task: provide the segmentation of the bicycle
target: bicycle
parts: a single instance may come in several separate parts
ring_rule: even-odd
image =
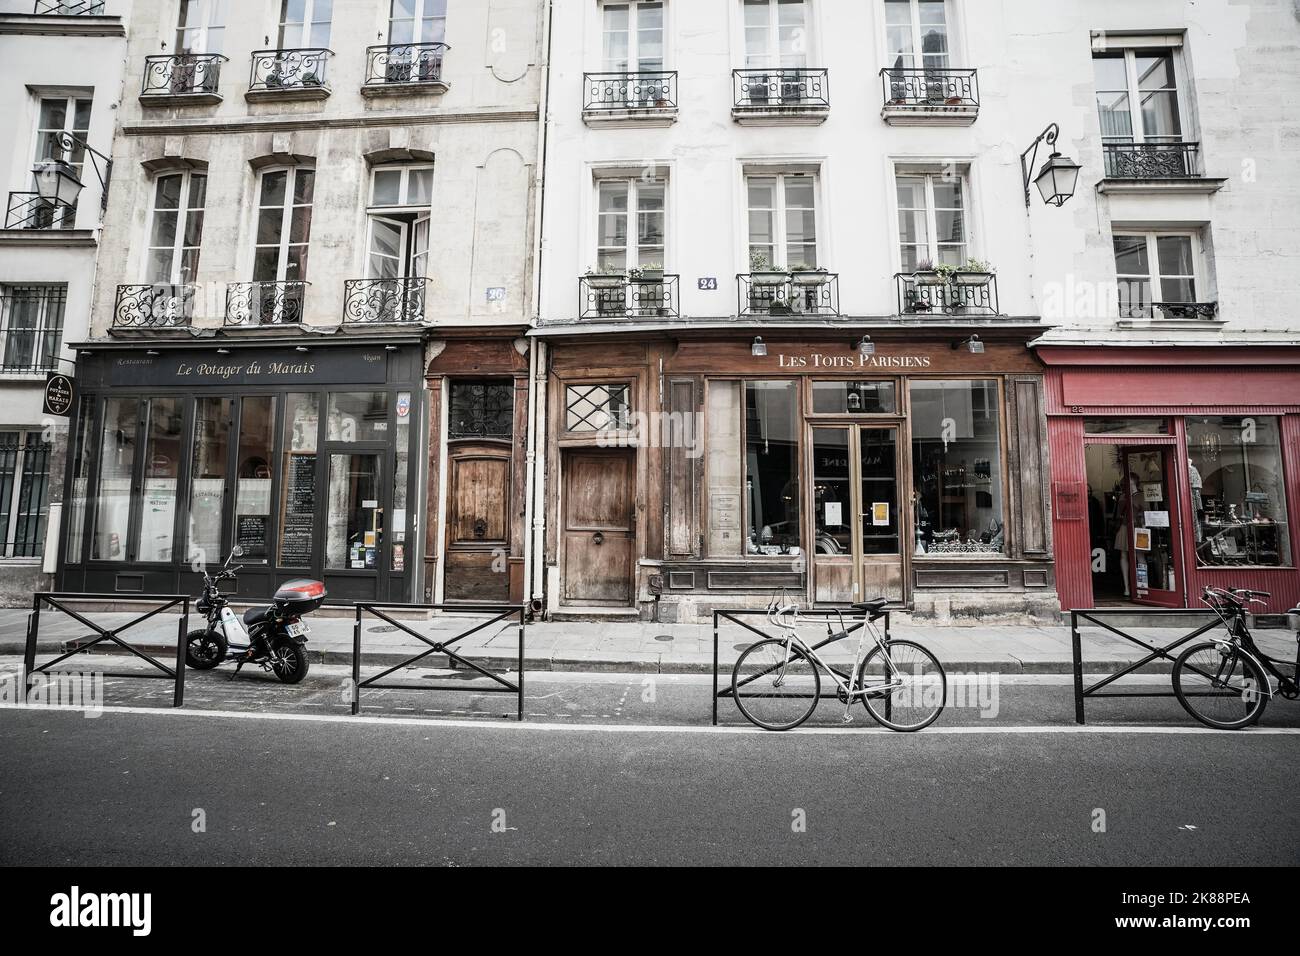
[[[913,641],[884,639],[873,623],[884,616],[885,597],[849,605],[861,614],[861,623],[846,628],[842,611],[837,614],[841,630],[835,632],[827,620],[828,643],[849,637],[850,630],[861,628],[862,633],[852,668],[847,674],[828,665],[799,635],[799,605],[786,602],[783,594],[778,602],[775,596],[767,607],[768,622],[785,633],[781,638],[766,638],[745,648],[733,667],[731,694],[744,717],[761,728],[779,731],[795,729],[812,715],[821,697],[820,667],[834,680],[839,701],[845,704],[844,722],[852,722],[852,703],[859,701],[873,718],[884,727],[901,732],[914,732],[932,724],[942,712],[946,698],[946,676],[941,664],[930,651]],[[869,635],[875,646],[864,656]]]
[[[1206,586],[1200,600],[1213,610],[1226,627],[1227,636],[1191,645],[1178,656],[1172,669],[1175,696],[1191,716],[1202,723],[1217,729],[1240,729],[1258,721],[1271,697],[1276,693],[1291,701],[1300,697],[1297,676],[1300,672],[1300,643],[1295,662],[1272,658],[1257,647],[1246,624],[1247,603],[1263,604],[1269,593],[1247,589],[1221,589]],[[1284,675],[1275,665],[1292,667],[1292,675]],[[1293,611],[1290,619],[1294,622],[1300,615]],[[1277,680],[1276,691],[1268,675]]]

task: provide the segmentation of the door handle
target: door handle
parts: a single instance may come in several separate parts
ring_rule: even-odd
[[[593,534],[592,539],[597,546],[602,545],[605,539],[603,533],[598,531]]]

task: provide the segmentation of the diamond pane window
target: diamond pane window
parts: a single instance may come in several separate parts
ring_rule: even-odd
[[[566,430],[572,432],[596,432],[612,428],[625,428],[628,422],[629,402],[629,387],[625,385],[611,385],[590,384],[566,386]]]

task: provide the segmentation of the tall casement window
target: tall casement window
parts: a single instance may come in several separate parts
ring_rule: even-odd
[[[619,179],[598,181],[597,186],[597,272],[622,273],[634,269],[663,269],[666,252],[666,182],[662,180]]]
[[[367,279],[422,279],[427,277],[433,171],[432,164],[378,166],[373,170],[368,211],[369,227]]]
[[[84,181],[83,171],[85,160],[85,149],[74,142],[72,151],[65,153],[60,144],[60,136],[68,132],[84,142],[88,134],[92,108],[92,98],[84,95],[62,95],[46,94],[39,97],[32,160],[32,166],[51,159],[61,159],[71,163],[78,177]],[[70,206],[33,208],[28,225],[37,228],[73,228],[75,224],[76,208],[74,204]],[[34,194],[36,188],[34,179],[31,188]]]
[[[196,281],[203,229],[206,188],[206,174],[198,172],[184,172],[161,175],[156,178],[149,220],[147,271],[146,280],[154,283],[189,284]]]
[[[1180,114],[1174,51],[1168,50],[1126,50],[1093,55],[1097,100],[1103,143],[1177,143],[1183,140],[1183,125]]]
[[[925,68],[939,70],[947,68],[950,64],[949,30],[946,0],[885,0],[887,61],[893,69]]]
[[[436,43],[445,42],[447,0],[391,0],[389,23],[389,43],[395,45],[415,43]]]
[[[255,240],[253,279],[258,282],[301,282],[307,279],[307,263],[314,192],[314,169],[300,166],[287,169],[273,169],[261,173],[258,189],[258,213]]]
[[[751,268],[760,272],[763,268],[814,269],[820,266],[817,233],[817,184],[815,175],[807,173],[775,173],[747,176],[746,183],[748,206],[748,244]]]
[[[57,370],[66,302],[67,285],[0,285],[0,373],[30,373]]]
[[[330,39],[333,0],[282,0],[279,33],[279,49],[328,48]]]
[[[948,381],[914,380],[909,384],[915,514],[915,554],[935,555],[1004,553],[1005,547],[1002,462],[998,383],[992,380]]]
[[[0,536],[0,555],[7,558],[35,558],[42,557],[47,516],[48,470],[51,447],[37,431],[0,431]]]
[[[745,61],[745,68],[783,67],[790,68],[803,68],[809,64],[810,42],[807,5],[804,0],[743,0],[743,18]]]
[[[962,266],[969,257],[969,241],[966,210],[966,189],[963,177],[936,171],[899,169],[896,175],[901,271],[909,273],[942,265]]]
[[[176,42],[176,54],[222,54],[227,9],[229,0],[180,0]]]
[[[1140,232],[1114,235],[1113,242],[1118,284],[1119,314],[1121,318],[1185,318],[1212,313],[1212,307],[1206,303],[1198,307],[1198,265],[1201,255],[1199,236],[1193,233]]]
[[[659,0],[631,0],[623,3],[605,3],[602,7],[603,37],[603,69],[607,72],[628,73],[661,71],[664,67],[664,3]]]
[[[799,554],[801,537],[798,456],[799,413],[797,382],[779,381],[745,381],[744,391],[746,555],[780,555]]]

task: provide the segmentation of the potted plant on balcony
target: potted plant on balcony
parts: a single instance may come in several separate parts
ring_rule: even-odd
[[[626,272],[602,267],[600,268],[589,268],[586,273],[586,280],[589,287],[600,290],[606,290],[620,288],[624,285],[628,277]]]
[[[960,285],[986,285],[995,272],[995,268],[989,263],[972,257],[967,259],[966,263],[952,272],[952,281]]]
[[[662,283],[664,276],[663,266],[658,263],[648,263],[639,267],[629,270],[628,276],[631,281],[645,283]]]
[[[750,253],[751,283],[756,286],[767,287],[783,285],[789,278],[789,272],[783,267],[771,265],[765,253],[755,251]]]
[[[912,279],[916,285],[935,286],[946,285],[948,280],[945,274],[935,265],[933,261],[927,258],[919,261],[916,266],[912,275]],[[951,267],[942,267],[946,269],[951,269]]]
[[[799,264],[791,267],[791,283],[797,286],[812,287],[824,285],[828,280],[828,271],[823,267],[819,267],[806,264]]]
[[[308,71],[302,76],[301,83],[302,87],[318,88],[322,85],[321,80],[315,71]]]

